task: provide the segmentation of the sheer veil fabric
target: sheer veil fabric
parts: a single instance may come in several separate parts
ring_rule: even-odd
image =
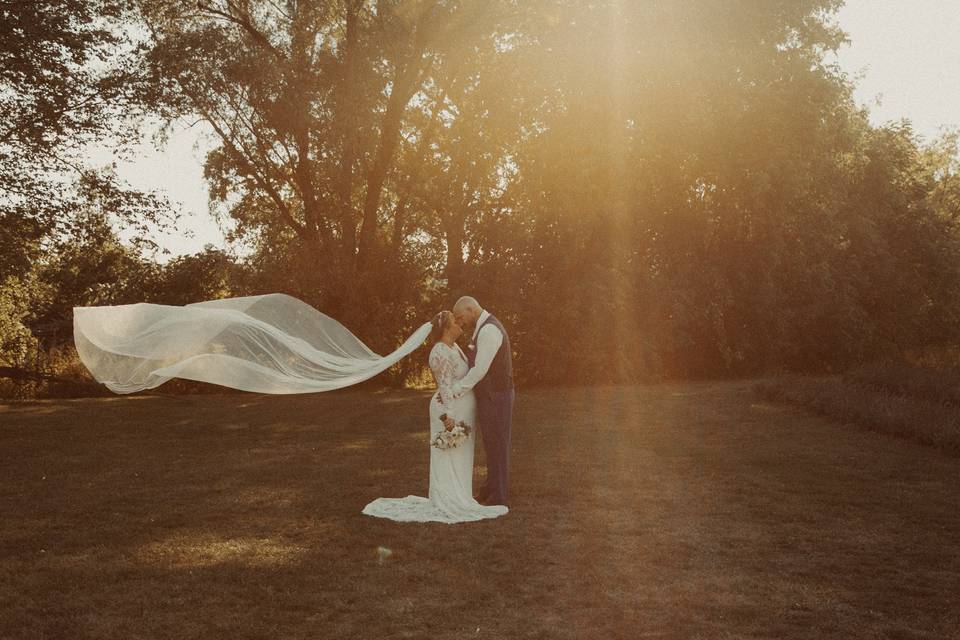
[[[181,307],[144,303],[126,305],[74,308],[74,338],[79,357],[95,378],[116,393],[126,394],[156,387],[175,377],[220,385],[241,390],[271,394],[289,394],[328,391],[353,385],[375,376],[421,346],[430,333],[430,322],[419,327],[395,352],[380,357],[341,324],[299,300],[283,293],[199,302]]]

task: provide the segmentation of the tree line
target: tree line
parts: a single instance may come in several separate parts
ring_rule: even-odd
[[[670,0],[526,0],[287,0],[44,0],[0,9],[3,69],[0,114],[10,126],[0,137],[0,244],[0,357],[12,367],[69,342],[71,306],[146,301],[179,304],[216,297],[280,291],[296,296],[341,321],[376,350],[387,352],[434,312],[468,292],[497,314],[512,331],[518,377],[522,383],[607,382],[844,369],[861,362],[956,345],[960,323],[960,183],[956,133],[922,141],[905,121],[874,127],[852,98],[853,82],[830,61],[846,37],[834,20],[839,0]],[[145,116],[168,125],[201,120],[215,133],[216,145],[204,160],[212,207],[232,225],[231,237],[252,249],[242,260],[214,247],[161,265],[149,256],[149,228],[175,225],[176,216],[161,197],[134,192],[108,173],[86,170],[76,155],[85,142],[128,146]],[[135,242],[119,242],[117,228],[133,228]],[[394,372],[398,379],[413,373],[410,363]]]

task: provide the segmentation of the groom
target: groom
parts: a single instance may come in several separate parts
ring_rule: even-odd
[[[472,338],[467,351],[470,370],[463,378],[454,384],[452,391],[453,397],[458,397],[468,390],[474,388],[477,403],[478,429],[482,434],[487,463],[487,483],[480,489],[477,499],[480,503],[506,505],[508,494],[508,472],[513,406],[515,395],[512,374],[512,355],[509,338],[506,331],[497,318],[481,308],[473,297],[465,296],[457,301],[453,308],[454,319],[465,331],[472,330]]]

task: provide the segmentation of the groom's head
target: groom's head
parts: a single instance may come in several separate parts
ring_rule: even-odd
[[[477,301],[473,297],[467,296],[462,296],[455,304],[452,311],[457,324],[466,331],[472,331],[475,327],[477,321],[482,313],[482,309]]]

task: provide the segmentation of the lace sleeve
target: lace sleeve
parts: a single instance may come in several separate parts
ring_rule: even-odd
[[[437,343],[431,352],[429,359],[429,364],[439,391],[439,400],[441,404],[446,404],[452,399],[451,388],[455,380],[454,374],[456,363],[452,356],[451,350],[447,348],[441,343]]]

